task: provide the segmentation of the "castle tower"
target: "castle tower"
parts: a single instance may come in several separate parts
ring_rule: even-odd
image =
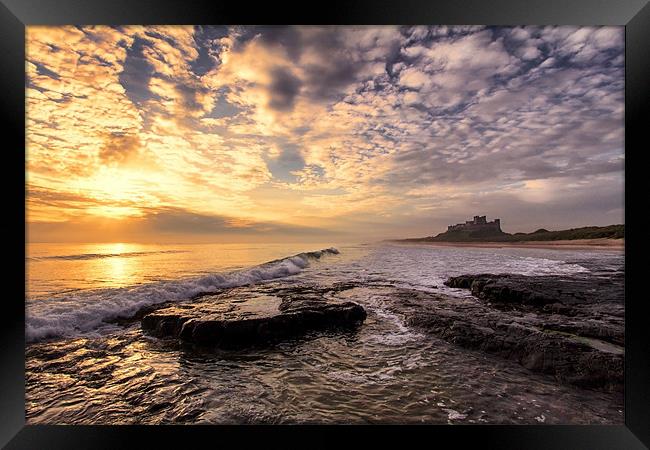
[[[500,219],[495,219],[489,222],[487,220],[487,216],[474,216],[473,220],[469,220],[464,223],[460,223],[455,225],[449,225],[446,231],[468,230],[473,231],[484,229],[490,229],[502,232],[500,225]]]

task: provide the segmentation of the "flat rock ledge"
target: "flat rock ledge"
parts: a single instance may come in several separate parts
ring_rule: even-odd
[[[601,278],[595,277],[571,278],[559,276],[530,276],[506,274],[479,274],[477,275],[465,275],[449,278],[445,283],[448,287],[469,289],[473,295],[493,308],[509,311],[515,310],[537,314],[542,319],[544,328],[554,331],[574,334],[589,338],[594,338],[620,346],[624,346],[624,289],[623,278]]]
[[[456,345],[516,361],[531,371],[552,375],[561,382],[587,388],[611,391],[622,391],[624,370],[622,285],[597,286],[597,280],[571,280],[548,276],[544,277],[482,274],[450,278],[445,284],[451,287],[470,289],[475,297],[463,298],[404,290],[395,295],[400,312],[404,315],[407,324]]]
[[[257,293],[225,298],[219,295],[204,296],[192,303],[182,304],[160,309],[143,317],[141,321],[142,328],[148,332],[159,337],[174,337],[189,343],[227,348],[268,344],[279,340],[302,336],[311,331],[343,328],[350,329],[361,325],[366,317],[366,311],[359,305],[352,302],[336,302],[316,299],[311,296],[304,298],[289,297],[285,298]]]

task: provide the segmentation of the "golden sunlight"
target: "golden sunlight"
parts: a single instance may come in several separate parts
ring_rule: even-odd
[[[617,206],[622,184],[622,108],[621,59],[615,55],[623,43],[620,29],[585,29],[573,36],[595,45],[588,53],[598,60],[590,70],[580,60],[575,68],[557,67],[527,47],[525,65],[512,51],[521,34],[516,31],[505,46],[500,31],[477,29],[424,39],[426,28],[374,27],[293,27],[273,29],[177,26],[27,27],[26,62],[28,218],[33,240],[127,240],[157,242],[173,237],[185,242],[248,241],[252,236],[279,241],[341,235],[380,239],[430,233],[474,211],[477,199],[497,215],[520,218],[543,202],[563,200],[554,221],[567,225],[620,222],[622,208]],[[546,98],[562,98],[567,80],[575,77],[573,91],[590,91],[569,115],[579,123],[564,135],[539,134],[539,130],[555,130],[566,122],[567,110]],[[550,92],[544,76],[524,88],[507,89],[500,83],[519,83],[518,72],[531,67],[557,77],[557,92]],[[585,209],[593,192],[606,194],[614,206],[569,217],[563,211]],[[557,153],[576,155],[577,167],[570,167]],[[600,115],[594,117],[592,99],[598,98]],[[554,42],[562,33],[557,30],[544,38]],[[506,123],[503,111],[512,110]]]

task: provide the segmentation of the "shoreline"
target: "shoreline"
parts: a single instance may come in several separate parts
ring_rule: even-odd
[[[449,247],[465,247],[488,248],[531,248],[554,249],[583,249],[606,250],[619,250],[624,251],[625,242],[624,238],[618,239],[600,238],[598,239],[585,239],[567,240],[545,241],[496,242],[459,242],[413,241],[409,242],[396,240],[386,241],[394,244],[415,245],[423,245]]]

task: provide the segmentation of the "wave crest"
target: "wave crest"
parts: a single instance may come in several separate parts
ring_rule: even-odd
[[[156,282],[133,287],[98,290],[26,302],[26,338],[28,343],[50,338],[74,336],[94,332],[103,327],[113,327],[106,322],[114,319],[131,317],[144,307],[166,302],[184,300],[200,294],[213,292],[220,289],[244,286],[295,275],[309,266],[311,260],[319,260],[323,255],[340,253],[335,247],[322,250],[302,253],[241,270],[225,273],[218,273],[187,279]]]

